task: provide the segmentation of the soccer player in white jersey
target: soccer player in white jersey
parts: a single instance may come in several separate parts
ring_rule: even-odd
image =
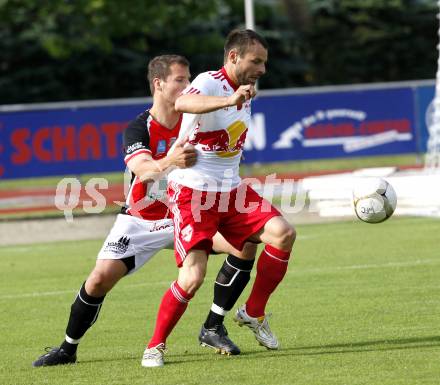
[[[175,101],[189,83],[189,63],[184,57],[176,55],[162,55],[151,60],[148,67],[148,77],[153,98],[153,106],[130,122],[123,135],[125,154],[125,162],[132,173],[132,177],[126,203],[114,224],[98,255],[95,267],[81,287],[72,305],[64,339],[60,346],[50,349],[33,363],[35,367],[67,364],[76,362],[76,355],[78,344],[86,332],[96,321],[106,295],[121,278],[138,270],[161,249],[173,247],[173,224],[166,200],[166,192],[164,188],[165,201],[158,198],[161,172],[171,166],[186,167],[193,165],[196,159],[196,151],[190,147],[183,148],[183,143],[176,145],[176,151],[167,155],[168,150],[176,140],[179,133],[182,116],[175,109]],[[226,260],[238,261],[238,265],[247,267],[246,271],[235,270],[239,276],[223,295],[221,301],[213,305],[222,306],[224,300],[231,309],[249,280],[255,253],[255,245],[247,244],[246,249],[241,253],[226,242],[220,234],[216,234],[213,249],[217,252],[225,252],[230,254]],[[226,354],[239,354],[239,348],[228,338],[226,330],[222,326],[223,319],[217,319],[216,327],[209,330],[209,345]]]
[[[197,160],[195,166],[172,171],[168,176],[168,194],[174,222],[176,262],[179,268],[178,278],[164,296],[159,309],[154,333],[144,353],[142,365],[146,367],[162,366],[166,339],[184,312],[188,303],[202,283],[206,272],[208,254],[212,246],[212,238],[218,230],[236,249],[241,250],[246,241],[266,244],[257,264],[257,276],[250,296],[244,305],[238,309],[234,319],[241,325],[247,325],[253,332],[258,342],[269,349],[279,349],[279,342],[268,326],[265,308],[270,296],[284,277],[296,234],[294,229],[270,203],[266,201],[247,185],[241,183],[239,175],[239,163],[251,116],[251,100],[255,93],[255,82],[264,74],[268,55],[266,40],[252,30],[234,30],[226,38],[224,54],[224,67],[217,71],[211,71],[200,74],[176,101],[176,109],[184,113],[180,137],[185,138],[197,149]],[[221,315],[224,309],[213,306],[210,311]],[[204,326],[198,340],[204,345]],[[229,274],[226,268],[224,273],[226,286]]]

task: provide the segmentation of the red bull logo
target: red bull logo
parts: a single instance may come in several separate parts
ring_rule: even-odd
[[[221,157],[232,157],[237,155],[242,149],[246,138],[247,130],[245,125],[242,121],[238,121],[230,125],[227,129],[225,129],[205,132],[197,131],[189,142],[191,145],[199,145],[203,151],[213,151],[217,152],[217,155]]]

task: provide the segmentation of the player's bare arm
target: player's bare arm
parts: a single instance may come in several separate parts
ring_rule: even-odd
[[[179,96],[175,103],[175,109],[180,112],[183,112],[197,114],[207,113],[227,107],[234,106],[239,106],[256,95],[256,88],[251,84],[240,86],[232,95],[223,97],[221,96],[211,96],[196,94],[188,94]]]
[[[181,142],[175,145],[174,150],[165,157],[156,161],[148,154],[141,154],[128,161],[127,166],[142,182],[154,181],[161,177],[172,167],[185,168],[193,166],[195,164],[197,155],[193,146],[188,146]]]

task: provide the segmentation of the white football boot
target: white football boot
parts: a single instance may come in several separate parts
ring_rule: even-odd
[[[141,363],[143,367],[160,367],[164,365],[164,355],[166,351],[165,345],[162,343],[154,347],[150,348],[146,348],[143,354],[142,361]]]
[[[237,322],[240,327],[244,325],[251,329],[254,333],[255,337],[259,344],[271,350],[278,350],[280,346],[276,336],[271,332],[268,322],[269,314],[257,318],[249,316],[246,311],[246,306],[245,304],[238,308],[236,313],[234,317],[234,321]]]

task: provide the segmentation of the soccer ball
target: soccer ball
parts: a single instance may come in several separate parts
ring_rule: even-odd
[[[397,205],[397,197],[394,188],[385,180],[381,178],[362,178],[357,181],[353,191],[353,200],[354,210],[358,218],[363,221],[369,223],[379,223],[384,221],[392,215]]]

